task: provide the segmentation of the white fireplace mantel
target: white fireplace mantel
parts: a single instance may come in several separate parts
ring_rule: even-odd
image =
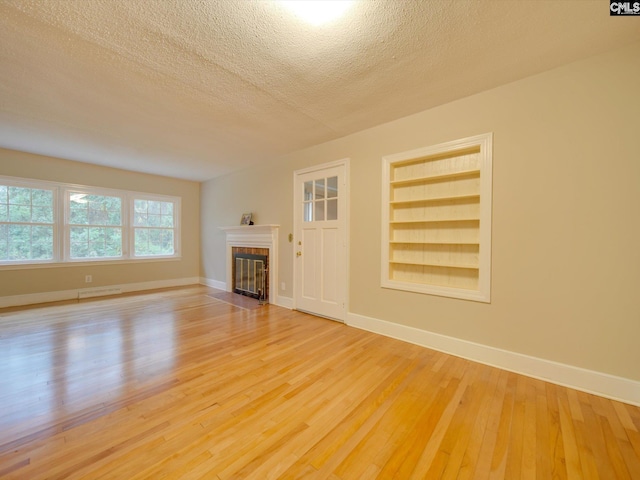
[[[269,251],[269,304],[276,304],[276,294],[278,287],[278,277],[277,273],[278,265],[278,239],[279,225],[243,225],[239,226],[232,226],[218,227],[226,233],[226,290],[231,292],[232,286],[232,247],[267,248]]]

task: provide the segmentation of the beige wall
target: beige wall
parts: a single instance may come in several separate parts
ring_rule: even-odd
[[[199,183],[131,172],[9,150],[0,149],[0,175],[4,175],[68,183],[178,196],[182,198],[182,259],[177,261],[159,261],[105,265],[73,266],[0,270],[0,297],[86,288],[85,275],[92,275],[93,281],[90,286],[95,287],[199,277],[200,249],[199,225],[200,219]]]
[[[640,44],[578,62],[334,141],[290,154],[274,167],[269,166],[216,179],[202,185],[203,277],[225,281],[224,234],[216,227],[238,224],[242,211],[254,211],[257,222],[281,224],[279,276],[288,286],[278,294],[292,296],[292,249],[285,236],[292,231],[292,191],[294,170],[347,157],[351,158],[351,196],[349,308],[351,312],[528,355],[640,381],[640,248],[640,159],[637,140],[640,129]],[[380,246],[381,156],[488,132],[494,132],[492,304],[486,304],[380,288]]]

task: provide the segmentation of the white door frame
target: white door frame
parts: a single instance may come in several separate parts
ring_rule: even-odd
[[[344,158],[339,160],[294,171],[293,176],[293,215],[294,247],[292,252],[293,278],[293,309],[297,308],[296,302],[298,297],[299,290],[296,263],[296,254],[297,250],[296,246],[297,238],[295,238],[300,228],[301,220],[300,215],[296,215],[297,209],[297,204],[299,200],[296,196],[296,185],[298,181],[298,176],[335,167],[344,166],[345,170],[344,186],[345,196],[344,229],[345,253],[345,261],[340,273],[344,275],[345,281],[344,304],[344,318],[338,320],[346,322],[346,317],[349,310],[349,268],[350,240],[349,236],[350,228],[350,158]]]

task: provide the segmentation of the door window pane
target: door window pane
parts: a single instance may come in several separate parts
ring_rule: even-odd
[[[315,181],[315,199],[317,200],[324,199],[325,197],[325,179],[323,178],[324,179],[319,179]]]
[[[313,202],[305,202],[303,206],[303,221],[305,222],[309,222],[313,221]]]
[[[338,196],[338,176],[333,176],[335,177],[331,177],[327,178],[327,198],[334,198]]]
[[[325,206],[325,200],[315,201],[315,221],[323,221],[325,218],[325,214],[324,210]]]
[[[329,199],[331,200],[327,200],[327,220],[337,220],[338,218],[338,204],[337,199]]]
[[[304,197],[303,201],[311,201],[313,198],[313,183],[312,181],[308,181],[304,183]]]
[[[318,178],[314,180],[304,182],[303,187],[303,222],[308,222],[334,220],[338,220],[338,176],[323,178]]]

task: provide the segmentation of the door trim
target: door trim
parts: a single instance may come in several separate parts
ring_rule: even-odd
[[[339,319],[332,319],[346,323],[347,315],[349,311],[350,259],[350,158],[347,157],[342,159],[293,171],[293,231],[295,236],[298,232],[301,222],[299,216],[295,214],[297,209],[296,186],[298,176],[331,168],[343,166],[345,170],[344,187],[346,193],[345,198],[345,215],[344,220],[345,262],[341,272],[345,277],[344,307],[343,318]],[[296,264],[296,252],[295,243],[297,240],[294,236],[294,247],[292,251],[293,281],[293,291],[292,309],[297,310],[296,302],[298,291],[298,282]],[[314,315],[321,316],[323,315],[312,312],[306,312]]]

